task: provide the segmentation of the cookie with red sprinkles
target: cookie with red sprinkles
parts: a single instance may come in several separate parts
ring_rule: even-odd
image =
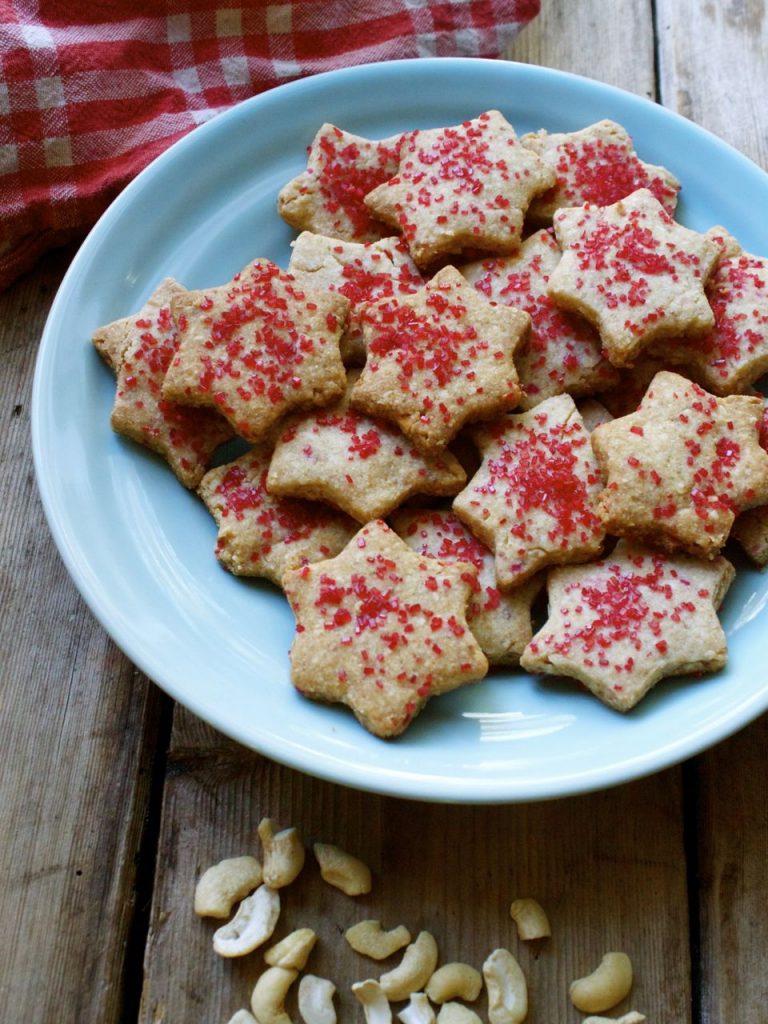
[[[616,122],[605,119],[577,131],[564,133],[550,133],[543,129],[522,136],[521,141],[555,170],[557,176],[556,185],[532,201],[528,213],[530,220],[536,223],[550,223],[557,209],[588,204],[608,206],[641,188],[647,188],[672,216],[675,212],[680,183],[670,171],[663,167],[645,163],[636,154],[631,136]]]
[[[477,568],[477,581],[468,605],[467,620],[483,651],[491,664],[517,665],[523,650],[532,636],[531,607],[544,582],[540,575],[504,594],[498,589],[492,552],[478,540],[454,514],[447,510],[401,509],[393,514],[390,523],[396,533],[417,553],[450,562],[469,562]]]
[[[362,523],[388,515],[395,508],[412,495],[452,496],[466,483],[466,475],[456,457],[449,451],[425,456],[391,423],[349,408],[350,394],[358,375],[352,370],[347,391],[340,401],[326,408],[289,419],[278,436],[267,479],[267,487],[271,494],[324,501],[344,511]]]
[[[515,361],[523,393],[519,405],[525,410],[556,394],[567,392],[577,397],[608,388],[616,382],[617,372],[603,356],[600,337],[590,323],[579,315],[559,309],[547,293],[549,278],[562,257],[551,230],[542,230],[527,238],[515,256],[489,258],[465,264],[460,270],[465,277],[487,300],[524,310],[531,318],[530,333],[516,354]]]
[[[698,337],[713,329],[714,319],[704,288],[720,256],[718,246],[708,237],[679,225],[648,189],[641,189],[607,207],[591,205],[557,210],[552,224],[564,256],[549,278],[548,293],[560,307],[580,313],[598,327],[608,359],[616,366],[632,365],[642,350],[661,338]]]
[[[278,214],[289,224],[295,228],[350,241],[371,241],[391,234],[391,230],[371,213],[365,202],[366,195],[397,173],[401,135],[379,140],[370,140],[350,133],[330,123],[324,123],[309,146],[306,170],[285,185],[278,195]]]
[[[310,698],[347,705],[369,732],[384,739],[402,733],[430,698],[483,678],[489,665],[466,621],[466,607],[477,579],[472,563],[446,563],[414,553],[382,520],[375,520],[362,528],[339,556],[286,572],[282,583],[296,619],[296,635],[290,651],[291,678],[298,691]]]
[[[520,389],[514,361],[515,352],[529,329],[530,319],[525,312],[487,302],[467,283],[457,269],[449,265],[438,272],[426,286],[411,296],[394,296],[365,307],[362,315],[367,361],[352,394],[352,407],[393,421],[426,453],[441,451],[467,422],[492,418],[514,407],[520,398]]]
[[[602,489],[602,480],[589,437],[571,396],[561,395],[548,399],[526,413],[509,415],[472,432],[482,456],[481,467],[453,502],[453,510],[476,536],[495,553],[497,583],[503,591],[518,585],[546,566],[587,561],[600,553],[606,531],[598,513],[597,499]]]
[[[225,416],[240,436],[254,443],[263,440],[275,422],[293,409],[321,405],[338,397],[344,390],[346,379],[338,345],[344,330],[349,304],[340,294],[306,289],[269,260],[256,259],[225,285],[197,291],[186,291],[173,297],[172,308],[180,341],[163,384],[163,397],[188,405],[212,407]]]
[[[188,407],[162,397],[162,387],[166,372],[178,346],[178,334],[170,307],[173,296],[185,293],[183,287],[171,278],[166,278],[138,312],[99,328],[93,334],[93,344],[117,375],[117,389],[110,422],[114,430],[160,454],[166,460],[177,477],[187,488],[195,488],[205,472],[216,449],[234,434],[228,422],[215,411]]]
[[[548,578],[549,618],[524,651],[520,664],[530,672],[568,676],[581,681],[597,698],[622,713],[634,707],[660,679],[670,676],[718,671],[727,663],[726,639],[716,612],[734,576],[733,566],[723,557],[707,561],[680,554],[663,553],[621,540],[609,557],[588,566],[552,569]]]
[[[293,244],[288,270],[301,284],[310,288],[331,290],[346,297],[350,303],[350,313],[346,328],[340,342],[342,358],[346,364],[361,365],[365,362],[365,351],[360,313],[365,304],[390,296],[411,294],[423,286],[426,281],[412,260],[402,239],[398,237],[388,238],[366,243],[344,241],[308,232],[302,232]]]
[[[491,110],[459,125],[411,132],[404,135],[396,175],[370,192],[365,201],[373,214],[402,233],[417,264],[424,268],[441,256],[460,253],[467,249],[503,254],[515,252],[519,246],[525,213],[533,197],[545,191],[555,183],[556,173],[531,150],[522,145],[512,126],[499,111]]]
[[[662,371],[654,377],[637,411],[597,427],[592,434],[592,443],[607,482],[599,501],[600,514],[609,533],[673,550],[679,549],[701,557],[714,557],[725,542],[738,512],[768,503],[768,454],[758,442],[764,402],[758,397],[741,395],[718,398],[676,373]]]
[[[357,524],[342,514],[320,504],[291,499],[277,498],[267,492],[266,483],[272,448],[261,444],[232,462],[210,470],[202,479],[197,491],[216,521],[218,532],[215,553],[220,562],[235,575],[265,577],[280,586],[283,572],[310,562],[333,557],[342,550],[357,530]]]

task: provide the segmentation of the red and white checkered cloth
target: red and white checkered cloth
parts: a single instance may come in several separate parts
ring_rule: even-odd
[[[333,68],[406,57],[468,55],[498,57],[511,36],[538,13],[540,0],[294,0],[268,3],[261,0],[125,0],[0,0],[0,288],[5,287],[45,250],[83,234],[123,186],[154,157],[185,133],[233,104],[280,83]]]

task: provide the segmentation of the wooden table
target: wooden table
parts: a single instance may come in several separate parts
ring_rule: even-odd
[[[285,896],[285,924],[315,923],[321,936],[310,969],[335,978],[341,991],[341,1023],[361,1018],[347,987],[371,970],[345,948],[340,929],[363,915],[434,931],[444,959],[460,958],[478,964],[495,945],[512,945],[530,979],[532,1024],[580,1021],[567,998],[568,981],[591,970],[606,950],[623,949],[632,956],[637,978],[629,1005],[645,1013],[650,1024],[760,1024],[768,1019],[767,809],[765,763],[767,718],[702,756],[650,778],[594,795],[535,805],[472,807],[419,805],[322,783],[276,765],[224,738],[173,703],[127,661],[90,616],[66,575],[45,525],[32,474],[28,424],[34,358],[44,316],[73,251],[55,253],[0,299],[1,530],[0,719],[0,1019],[66,1024],[225,1022],[248,998],[262,958],[223,962],[210,951],[211,926],[192,914],[192,891],[200,870],[222,857],[255,849],[255,825],[265,815],[300,825],[306,840],[321,838],[354,850],[370,864],[376,881],[371,896],[354,902],[322,884],[310,866]],[[542,15],[511,46],[510,57],[581,73],[652,98],[707,127],[768,167],[765,107],[768,9],[762,0],[725,2],[604,0],[544,0]],[[516,942],[507,914],[510,899],[535,893],[549,911],[555,932],[550,942],[533,951]]]

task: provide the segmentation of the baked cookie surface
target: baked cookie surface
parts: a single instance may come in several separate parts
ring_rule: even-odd
[[[296,635],[290,652],[292,680],[298,691],[311,698],[348,705],[361,723],[374,734],[385,739],[402,733],[429,698],[484,677],[488,664],[466,621],[466,608],[476,574],[472,564],[447,564],[415,554],[382,520],[375,520],[362,528],[338,557],[286,572],[282,582],[296,619]]]
[[[500,112],[491,110],[457,126],[415,131],[404,135],[397,172],[392,179],[372,190],[366,198],[366,203],[375,216],[401,231],[417,264],[423,268],[439,257],[471,249],[506,254],[516,251],[519,246],[524,216],[531,199],[555,184],[556,174],[536,154],[522,145],[513,128]]]
[[[470,530],[495,553],[498,586],[506,590],[521,583],[547,565],[586,561],[601,552],[605,531],[599,516],[597,501],[603,481],[585,428],[571,396],[561,395],[547,400],[526,413],[509,415],[486,427],[477,428],[472,432],[482,456],[481,468],[453,501],[453,509]]]
[[[550,277],[548,292],[559,306],[581,313],[598,328],[609,359],[615,366],[631,365],[643,349],[656,339],[700,336],[711,329],[715,320],[703,289],[720,256],[714,241],[675,222],[648,189],[641,189],[607,207],[588,206],[557,210],[552,224],[564,256]]]
[[[662,678],[672,675],[716,671],[726,664],[726,639],[716,612],[734,576],[733,566],[721,556],[710,562],[683,555],[672,555],[621,540],[610,556],[586,566],[553,569],[548,576],[549,618],[524,651],[520,664],[529,671],[568,676],[578,679],[597,697],[620,712],[630,710]]]
[[[365,308],[363,318],[367,362],[352,393],[352,405],[362,411],[391,420],[426,453],[442,450],[467,421],[490,418],[515,406],[521,394],[513,356],[529,327],[530,319],[526,313],[486,302],[455,268],[447,265],[424,288],[410,296],[388,298]]]
[[[609,533],[704,557],[713,557],[725,543],[737,512],[768,502],[768,454],[760,446],[758,432],[764,405],[758,397],[738,395],[719,399],[677,373],[661,371],[653,379],[637,411],[595,428],[591,439],[607,483],[600,496],[600,512]]]
[[[348,311],[348,301],[341,295],[302,288],[294,279],[268,260],[256,259],[225,285],[198,291],[186,291],[173,297],[172,310],[178,327],[179,344],[164,381],[163,396],[185,404],[214,407],[228,419],[238,434],[252,442],[262,441],[273,424],[291,409],[324,404],[342,394],[346,379],[338,347]]]

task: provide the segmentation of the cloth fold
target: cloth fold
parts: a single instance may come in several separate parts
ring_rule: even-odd
[[[132,0],[0,0],[0,288],[7,286],[45,250],[82,235],[129,180],[175,140],[237,102],[282,83],[327,70],[376,61],[427,56],[499,56],[513,35],[539,12],[539,0],[299,0],[269,3],[238,0]]]

